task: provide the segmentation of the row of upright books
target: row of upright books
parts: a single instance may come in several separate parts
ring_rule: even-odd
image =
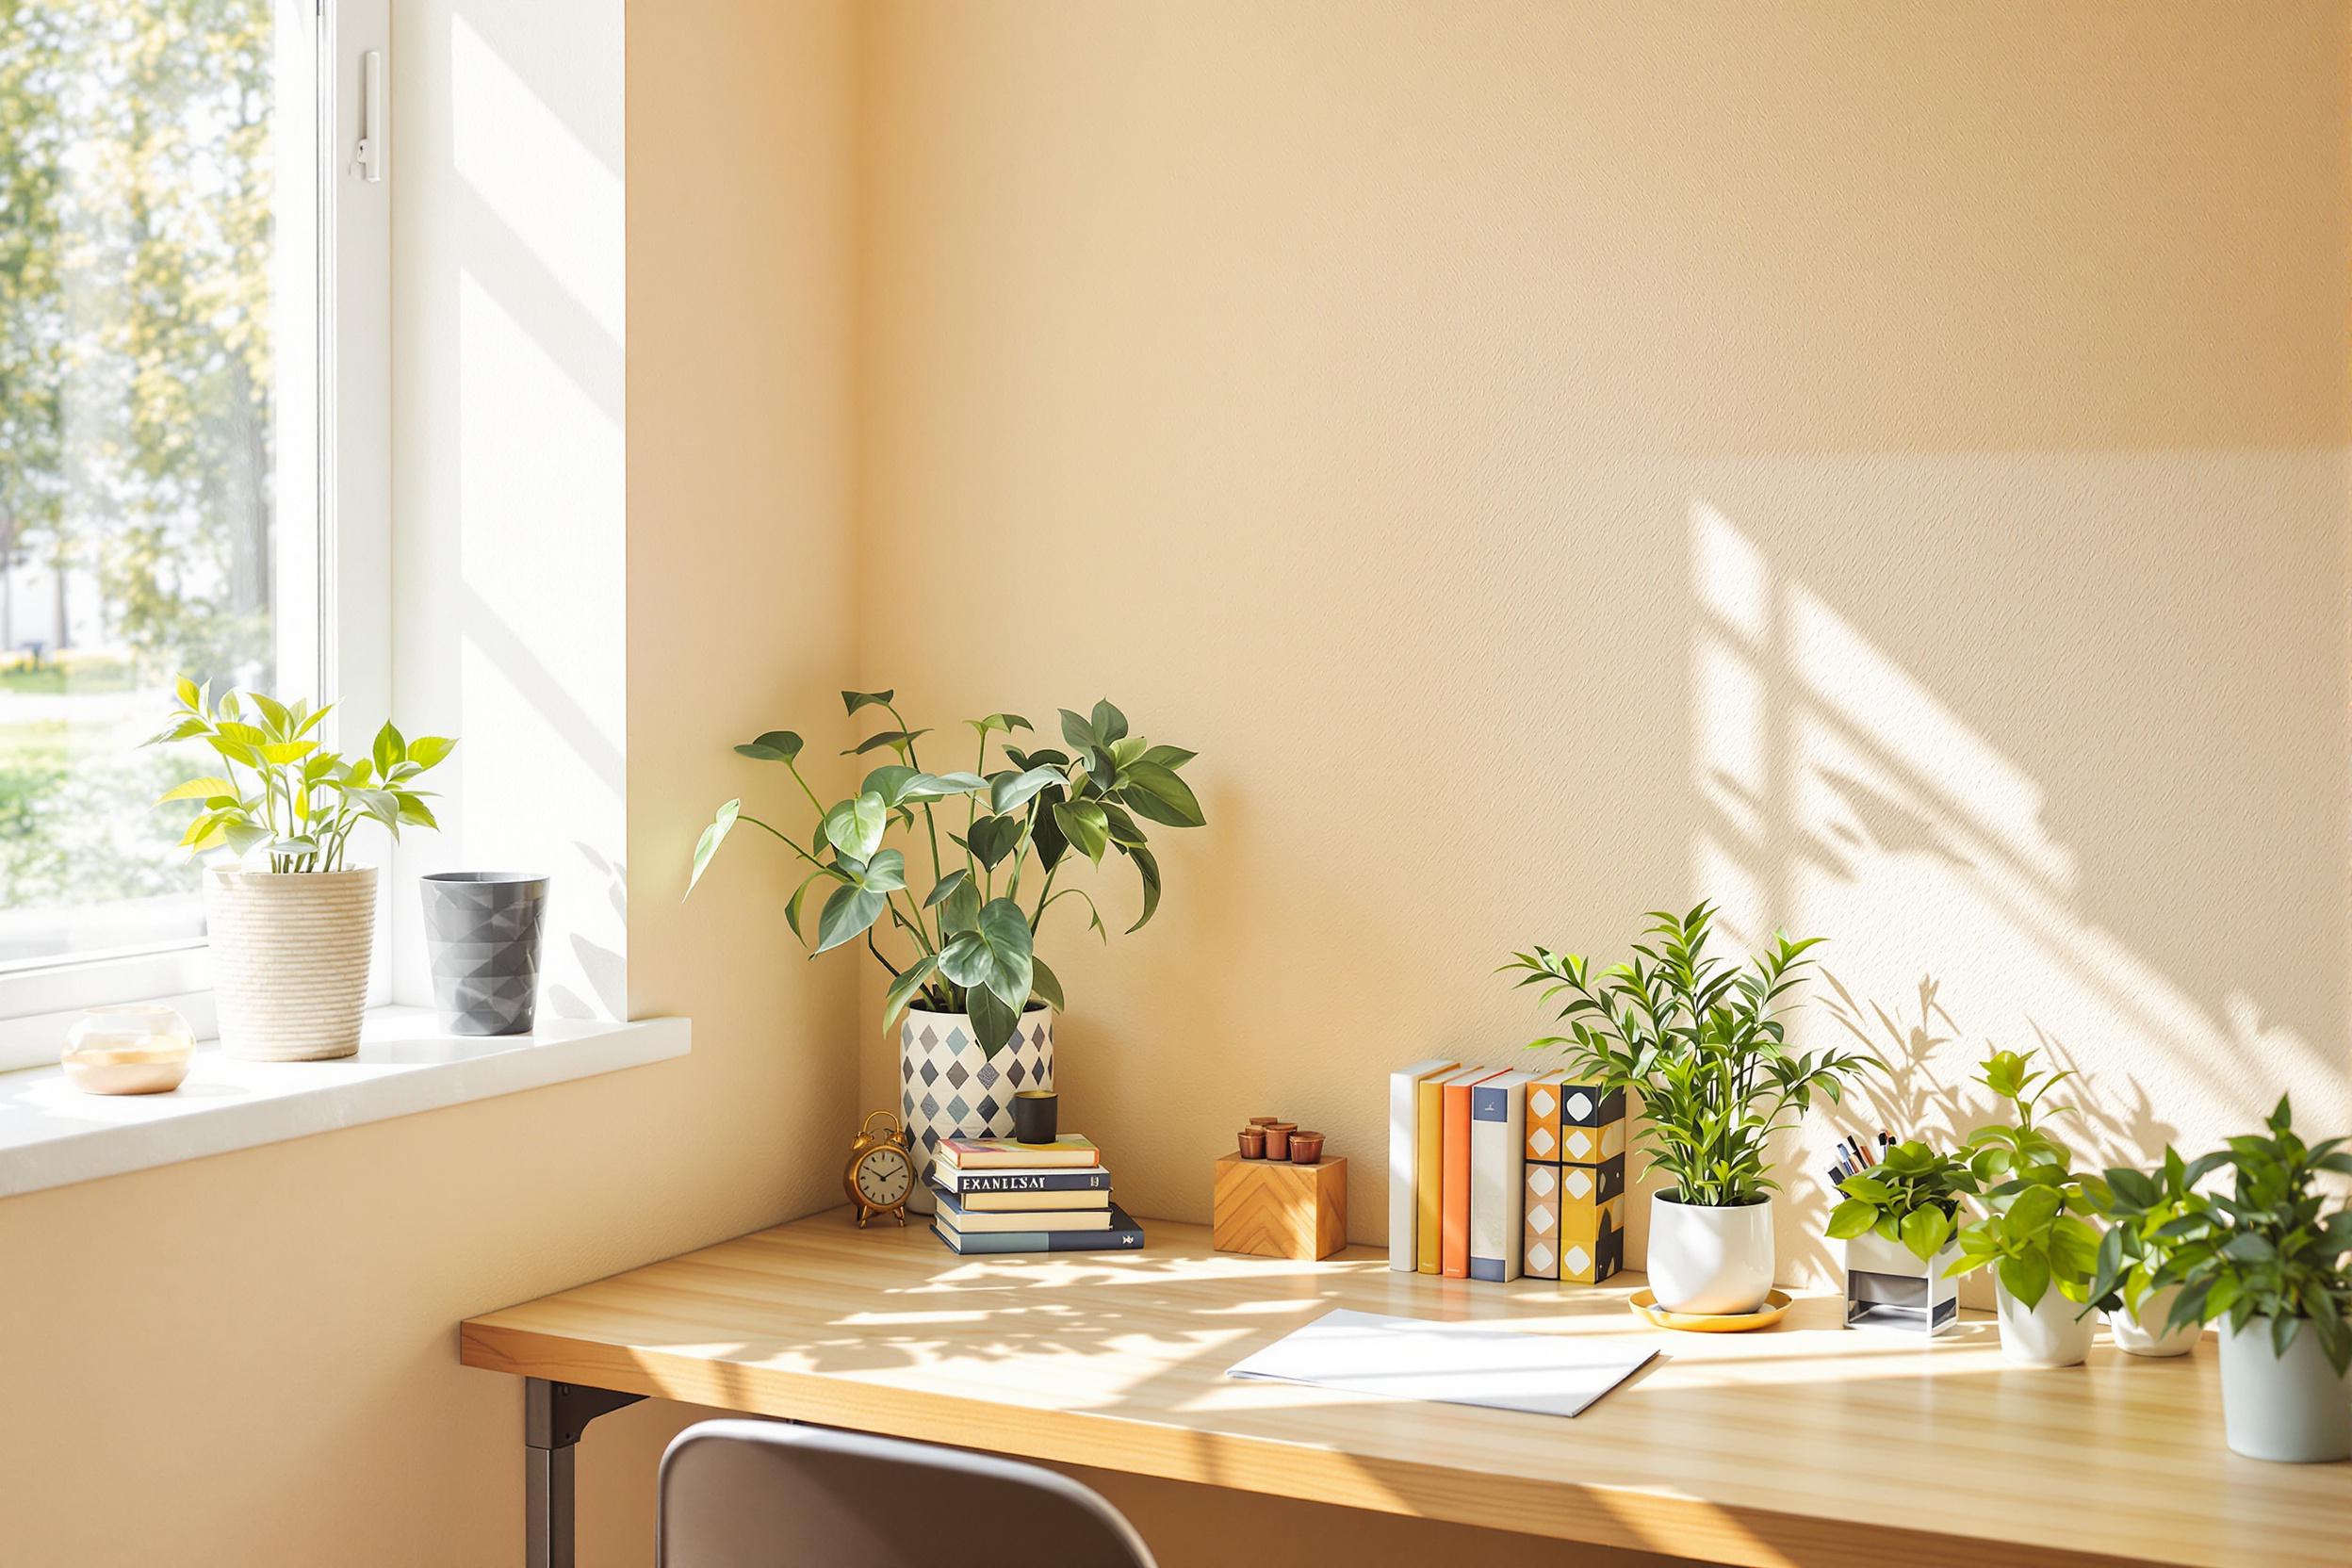
[[[1501,1282],[1525,1276],[1596,1284],[1623,1267],[1626,1124],[1625,1093],[1572,1082],[1568,1073],[1497,1069],[1433,1058],[1391,1074],[1390,1249],[1392,1269]]]
[[[935,1206],[933,1232],[950,1249],[963,1255],[1140,1249],[1143,1231],[1111,1199],[1111,1179],[1096,1146],[1082,1136],[1069,1134],[1049,1144],[1022,1144],[1011,1139],[941,1139],[929,1176]]]

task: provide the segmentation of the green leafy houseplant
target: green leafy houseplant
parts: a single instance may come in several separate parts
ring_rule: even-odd
[[[1521,972],[1518,986],[1542,986],[1542,1000],[1568,996],[1559,1014],[1570,1030],[1531,1042],[1531,1049],[1560,1049],[1570,1070],[1588,1081],[1640,1091],[1646,1119],[1641,1140],[1653,1165],[1673,1179],[1677,1201],[1707,1208],[1756,1203],[1779,1185],[1769,1174],[1768,1139],[1800,1119],[1820,1094],[1839,1102],[1843,1085],[1878,1058],[1856,1052],[1793,1052],[1787,1044],[1782,1001],[1802,982],[1806,952],[1821,939],[1793,940],[1779,933],[1772,947],[1744,967],[1707,955],[1714,906],[1703,902],[1682,916],[1657,910],[1634,958],[1593,975],[1586,958],[1539,947],[1514,956],[1502,971]]]
[[[2352,1175],[2352,1140],[2337,1137],[2308,1145],[2293,1131],[2291,1101],[2282,1095],[2262,1134],[2231,1137],[2225,1148],[2185,1164],[2169,1148],[2158,1174],[2121,1169],[2107,1172],[2115,1224],[2098,1254],[2097,1280],[2112,1288],[2145,1270],[2148,1288],[2180,1285],[2166,1329],[2221,1320],[2240,1331],[2258,1319],[2268,1320],[2272,1352],[2281,1357],[2307,1324],[2340,1378],[2352,1368],[2352,1208],[2316,1189],[2320,1174]],[[2204,1177],[2225,1168],[2232,1174],[2227,1194],[2197,1189]],[[2148,1241],[2139,1251],[2118,1235],[2144,1232]]]
[[[2110,1199],[2102,1179],[2072,1170],[2072,1152],[2044,1123],[2075,1111],[2072,1106],[2046,1104],[2047,1097],[2072,1070],[2040,1070],[2031,1065],[2034,1054],[2001,1051],[1984,1061],[1979,1080],[2012,1107],[2011,1120],[1979,1127],[1967,1138],[1969,1164],[1989,1213],[1959,1233],[1961,1256],[1946,1272],[1956,1277],[1992,1265],[2008,1293],[2030,1310],[2055,1285],[2064,1298],[2079,1305],[2107,1304],[2092,1287],[2100,1235],[2086,1217],[2100,1213]]]
[[[1839,1183],[1840,1200],[1832,1211],[1826,1233],[1832,1239],[1850,1240],[1871,1233],[1905,1248],[1924,1264],[1931,1262],[1956,1236],[1960,1199],[1981,1190],[1973,1168],[1958,1155],[1934,1149],[1920,1140],[1906,1140],[1886,1150],[1877,1163]]]
[[[324,748],[315,732],[333,708],[286,703],[259,692],[223,692],[216,707],[209,690],[183,678],[176,682],[172,719],[147,745],[200,740],[220,759],[222,771],[187,779],[162,794],[157,805],[188,801],[198,806],[181,839],[181,847],[199,855],[225,846],[241,858],[258,850],[266,854],[269,871],[286,874],[324,873],[346,869],[350,839],[362,822],[378,821],[397,839],[403,825],[433,828],[438,825],[416,779],[448,757],[456,743],[437,736],[406,741],[389,721],[378,731],[369,755],[351,761]]]
[[[723,804],[694,849],[689,893],[732,829],[743,822],[769,833],[809,868],[786,905],[786,920],[811,956],[860,939],[890,975],[885,1028],[917,1002],[927,1011],[967,1014],[989,1055],[1007,1044],[1031,1000],[1063,1008],[1061,982],[1035,949],[1043,920],[1054,906],[1072,897],[1084,903],[1092,929],[1108,939],[1093,896],[1075,885],[1055,886],[1075,858],[1098,867],[1111,854],[1134,865],[1141,887],[1141,910],[1129,932],[1150,922],[1161,899],[1161,872],[1142,824],[1198,828],[1206,819],[1181,770],[1196,754],[1132,735],[1126,716],[1105,699],[1086,715],[1060,710],[1061,748],[1024,749],[1012,737],[1034,727],[1024,716],[1001,712],[965,722],[977,737],[972,772],[923,772],[917,744],[931,729],[910,727],[894,705],[894,691],[841,694],[848,714],[878,707],[891,723],[842,756],[887,751],[896,760],[869,771],[854,792],[827,805],[798,766],[806,743],[794,731],[771,731],[735,748],[742,756],[784,765],[815,812],[814,827],[800,837],[743,811],[740,798]],[[930,867],[924,891],[909,884],[907,852],[885,843],[894,827],[916,837],[916,856]],[[803,918],[806,895],[820,883],[826,890],[811,935]],[[992,742],[1005,765],[989,771]],[[962,802],[960,832],[953,809]]]

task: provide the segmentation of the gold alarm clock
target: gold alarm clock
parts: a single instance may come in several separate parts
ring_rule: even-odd
[[[852,1142],[843,1185],[856,1208],[856,1223],[863,1229],[874,1217],[889,1214],[903,1227],[906,1223],[906,1205],[917,1180],[907,1135],[895,1115],[884,1109],[870,1115]],[[889,1123],[880,1132],[874,1131],[877,1119]]]

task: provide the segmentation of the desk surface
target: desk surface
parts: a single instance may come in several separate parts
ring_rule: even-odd
[[[2127,1357],[2101,1337],[2087,1367],[2050,1371],[2003,1366],[1991,1320],[1977,1315],[1935,1344],[1842,1328],[1835,1297],[1805,1296],[1778,1329],[1740,1335],[1664,1334],[1634,1319],[1624,1301],[1633,1285],[1474,1284],[1390,1271],[1384,1253],[1360,1247],[1316,1265],[1217,1254],[1203,1228],[1150,1221],[1140,1253],[963,1259],[921,1228],[860,1233],[837,1210],[465,1322],[460,1359],[472,1366],[1056,1461],[1737,1564],[1996,1561],[2005,1564],[2309,1564],[2343,1568],[2352,1544],[2352,1464],[2273,1465],[2232,1456],[2223,1443],[2214,1345],[2175,1361]],[[1333,1306],[1408,1315],[1493,1321],[1566,1334],[1654,1337],[1663,1359],[1574,1420],[1226,1379],[1223,1369]]]

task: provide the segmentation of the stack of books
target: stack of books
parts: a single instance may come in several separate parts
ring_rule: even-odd
[[[1111,1180],[1096,1147],[1085,1137],[1068,1134],[1048,1144],[1023,1144],[1011,1139],[943,1139],[939,1143],[930,1178],[936,1200],[933,1232],[947,1247],[961,1254],[1133,1250],[1143,1246],[1143,1231],[1111,1199]]]
[[[1391,1078],[1390,1253],[1392,1269],[1505,1282],[1526,1275],[1573,1283],[1599,1283],[1622,1268],[1626,1104],[1625,1094],[1570,1081],[1568,1073],[1503,1070],[1434,1058],[1396,1071]]]

